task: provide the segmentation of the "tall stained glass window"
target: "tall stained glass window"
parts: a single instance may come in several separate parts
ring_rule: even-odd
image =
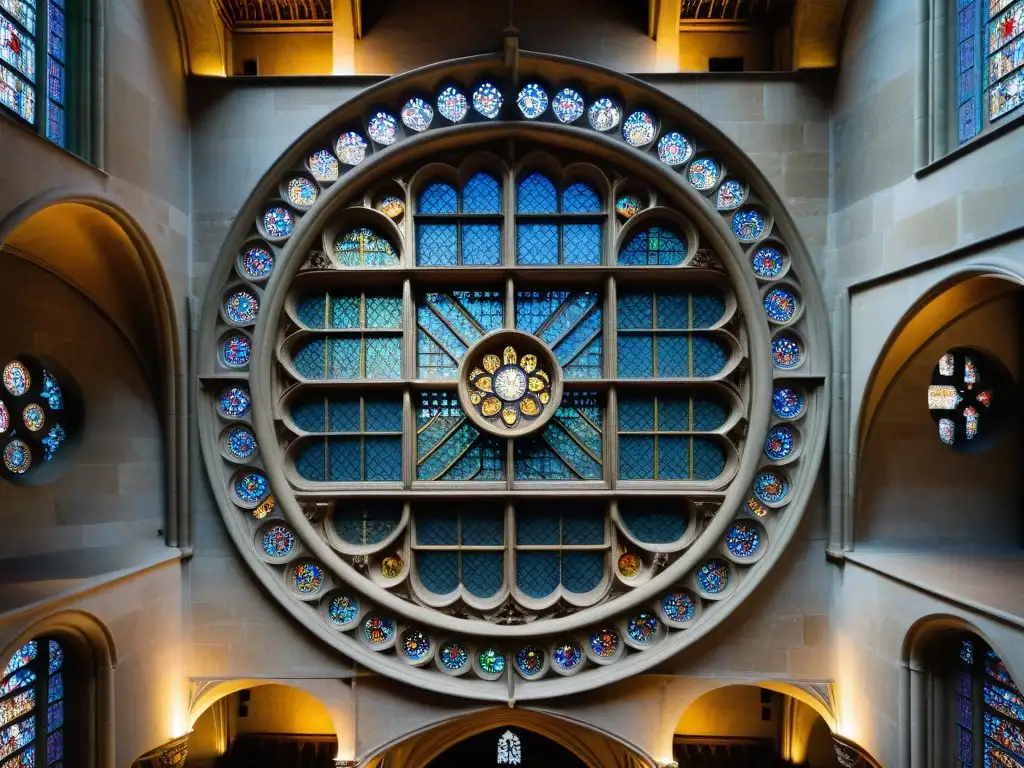
[[[61,146],[67,146],[67,119],[66,115],[67,21],[65,0],[0,0],[0,104],[48,139]]]
[[[964,143],[1024,105],[1024,0],[956,0],[954,93],[956,102],[958,144]]]
[[[64,664],[65,658],[64,647],[55,639],[35,639],[25,644],[9,659],[0,675],[0,768],[33,768],[40,766],[59,768],[63,765],[65,741],[64,736],[65,714]],[[10,0],[0,0],[9,5]]]
[[[951,747],[954,758],[952,764],[959,768],[1021,768],[1024,764],[1024,697],[1000,657],[982,641],[972,636],[965,636],[950,650],[957,655],[953,658],[952,700],[949,716],[952,721],[950,731],[954,741]]]

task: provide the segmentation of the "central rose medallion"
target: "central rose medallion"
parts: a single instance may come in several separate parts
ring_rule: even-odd
[[[458,395],[463,408],[477,426],[493,434],[506,437],[523,435],[541,428],[557,410],[562,394],[562,378],[560,368],[551,350],[537,337],[520,331],[500,330],[483,337],[465,356],[460,366]]]

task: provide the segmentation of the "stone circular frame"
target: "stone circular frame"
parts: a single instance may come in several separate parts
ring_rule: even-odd
[[[523,53],[513,82],[499,55],[449,62],[391,79],[366,91],[315,125],[275,163],[240,210],[210,277],[200,330],[200,435],[204,461],[229,533],[254,575],[293,617],[321,641],[372,670],[422,688],[481,700],[542,699],[592,689],[643,671],[682,651],[721,623],[777,562],[798,526],[820,466],[828,424],[829,350],[827,314],[812,263],[792,220],[775,191],[740,150],[701,117],[650,86],[599,67]],[[400,191],[391,174],[417,163],[425,167],[443,153],[464,152],[482,142],[521,138],[616,166],[623,177],[603,189],[616,253],[640,229],[660,220],[678,223],[691,245],[682,264],[730,285],[727,325],[738,330],[723,376],[740,383],[723,389],[740,404],[716,438],[734,447],[720,479],[663,493],[687,501],[693,525],[677,551],[646,550],[631,540],[623,550],[639,554],[640,571],[623,580],[614,565],[622,551],[609,552],[606,574],[613,599],[596,598],[569,613],[531,622],[497,610],[489,620],[470,619],[419,604],[396,590],[403,578],[383,579],[379,559],[399,551],[409,571],[408,553],[388,543],[375,553],[342,555],[324,536],[324,504],[300,499],[278,438],[275,409],[281,395],[275,368],[289,285],[302,268],[322,269],[329,258],[320,250],[345,205],[358,208],[361,220],[400,244],[406,240],[415,210],[393,220],[377,209],[383,184],[389,194]],[[365,137],[367,121],[389,105],[397,115],[410,91],[438,93],[447,84],[467,94],[484,78],[511,95],[524,83],[550,83],[552,76],[579,89],[589,104],[611,92],[625,115],[641,105],[655,116],[655,140],[637,148],[617,129],[602,131],[581,121],[563,125],[549,113],[527,121],[509,97],[495,116],[468,115],[456,122],[437,119],[422,133],[399,130],[393,142],[379,146]],[[773,393],[782,388],[801,393],[800,410],[784,420],[799,427],[800,449],[785,465],[788,492],[777,503],[761,504],[752,492],[757,473],[780,468],[764,453],[767,430],[782,421],[772,410]],[[697,573],[718,556],[728,528],[746,515],[765,532],[757,558],[725,564],[726,583],[718,592],[699,589]],[[803,304],[784,332],[799,342],[799,365],[774,367],[771,341],[777,325],[769,323],[762,296],[782,276]],[[225,458],[220,438],[228,422],[251,426],[260,448],[243,471],[263,479],[269,492],[255,503],[240,503],[235,490],[239,467]],[[411,629],[424,633],[432,649],[455,637],[470,656],[466,674],[448,675],[435,663],[413,666],[394,645]],[[572,637],[591,639],[602,631],[618,637],[614,652],[597,658],[590,641],[582,645],[588,661],[573,666],[571,675],[545,674],[548,651]],[[225,322],[220,307],[229,288],[248,288],[260,298],[256,323],[244,334]],[[713,156],[718,164],[717,182],[697,188],[687,179],[688,164],[662,150],[658,136],[686,146],[686,157]],[[294,552],[283,563],[259,555],[257,531],[270,523],[284,524],[296,537]],[[298,215],[278,198],[292,178],[311,175],[321,188],[314,201]],[[684,592],[696,602],[683,620],[666,621],[663,599]],[[769,243],[784,255],[781,270],[754,269],[750,255]],[[523,675],[516,664],[517,654],[528,648],[542,649],[546,664],[537,674]],[[338,178],[320,178],[313,159],[323,152],[340,151]],[[271,254],[255,268],[237,268],[254,242]],[[639,194],[646,210],[613,209],[624,193]],[[503,659],[499,672],[481,665],[480,653]],[[269,230],[265,214],[275,206],[287,212]],[[651,631],[643,639],[627,638],[638,621]],[[242,356],[223,346],[236,336],[242,339]],[[306,567],[316,581],[297,581],[297,567]],[[358,608],[346,613],[332,609],[339,599]],[[396,530],[410,524],[405,510]],[[621,527],[627,523],[609,518],[607,525]]]
[[[458,396],[464,410],[474,424],[486,432],[502,438],[521,436],[540,431],[550,420],[562,401],[563,379],[561,367],[551,350],[536,336],[517,330],[498,330],[484,336],[464,355],[458,370]],[[486,408],[493,402],[499,408],[492,413]],[[515,415],[514,422],[505,418],[509,411]],[[493,371],[487,364],[496,360]],[[514,391],[502,391],[503,385]]]

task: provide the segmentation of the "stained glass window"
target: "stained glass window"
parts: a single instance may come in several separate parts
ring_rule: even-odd
[[[687,254],[686,238],[680,233],[666,227],[654,226],[638,233],[631,238],[618,256],[618,263],[622,265],[636,266],[659,265],[677,265],[683,262]]]
[[[560,504],[556,507],[537,505],[521,505],[517,507],[515,525],[516,571],[516,586],[522,593],[531,598],[546,598],[560,586],[571,593],[582,594],[595,589],[601,582],[604,576],[608,545],[604,510],[600,507],[576,506],[569,504]]]
[[[4,462],[0,465],[0,476],[17,483],[39,475],[56,456],[65,456],[68,436],[76,431],[80,422],[80,402],[77,396],[73,397],[74,403],[69,405],[66,390],[51,371],[43,367],[43,363],[34,357],[22,356],[3,365],[0,392],[0,454]]]
[[[959,449],[982,447],[1002,423],[1000,415],[1007,387],[1007,376],[1001,364],[980,351],[967,348],[958,348],[943,354],[933,372],[932,382],[927,389],[927,406],[938,427],[939,439],[944,443]]]
[[[315,482],[373,482],[402,481],[402,450],[403,410],[400,398],[319,398],[300,401],[291,412],[298,427],[305,431],[324,434],[302,441],[295,457],[296,470],[303,479]]]
[[[426,590],[437,595],[449,594],[461,586],[470,594],[478,598],[489,598],[496,594],[504,584],[505,512],[501,505],[491,506],[476,504],[463,506],[424,507],[414,510],[415,537],[413,548],[415,553],[417,578]]]
[[[416,261],[419,266],[436,267],[475,266],[498,266],[501,262],[501,233],[502,187],[498,179],[492,174],[481,172],[472,176],[460,190],[443,181],[431,181],[421,189],[417,203],[416,228]]]
[[[1024,0],[957,0],[955,5],[953,87],[957,118],[957,139],[959,144],[965,143],[994,123],[1017,111],[1024,102]]]
[[[546,290],[542,291],[518,291],[515,298],[515,327],[536,335],[553,350],[567,379],[601,378],[602,374],[602,302],[599,292]]]
[[[992,768],[1024,765],[1024,698],[1014,682],[1001,658],[979,638],[968,636],[959,640],[953,662],[952,697],[950,717],[953,721],[954,749],[958,768],[972,768],[977,765]]]
[[[44,0],[0,0],[0,103],[53,142],[65,147],[67,142],[65,113],[67,92],[66,14],[64,3]]]
[[[504,442],[482,435],[478,429],[469,422],[461,408],[454,392],[425,392],[419,394],[416,441],[417,463],[416,477],[421,480],[488,481],[501,481],[505,479]]]
[[[714,439],[694,435],[716,429],[724,423],[727,412],[718,402],[706,398],[625,394],[619,397],[619,477],[624,480],[710,480],[720,475],[725,469],[725,452]]]
[[[64,757],[64,691],[62,677],[65,652],[57,640],[50,639],[31,640],[20,648],[8,662],[0,679],[0,765],[6,767],[30,768],[36,765],[36,756],[46,750],[47,759],[44,765],[60,764]]]
[[[540,173],[528,173],[518,181],[516,197],[516,259],[519,264],[537,266],[550,265],[599,265],[602,257],[603,205],[600,197],[592,186],[582,181],[570,183],[559,193],[552,181]]]

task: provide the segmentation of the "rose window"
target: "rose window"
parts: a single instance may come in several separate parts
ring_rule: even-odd
[[[927,402],[930,413],[937,425],[940,441],[957,449],[985,447],[989,442],[986,438],[996,431],[1004,420],[1003,413],[1008,374],[1000,363],[979,350],[967,348],[957,348],[944,353],[933,371],[932,382],[927,389]]]
[[[382,91],[341,111],[294,151],[295,165],[255,192],[222,260],[203,322],[204,451],[226,523],[242,555],[275,597],[324,641],[380,673],[478,698],[539,698],[653,665],[709,630],[758,582],[796,528],[824,447],[828,355],[823,306],[801,246],[785,238],[763,180],[742,178],[730,164],[731,148],[715,135],[689,131],[680,107],[653,108],[659,99],[618,99],[613,79],[592,95],[525,74],[544,63],[522,54],[524,81],[512,89],[487,72],[448,79],[432,100],[395,91],[391,109]],[[305,195],[288,196],[300,177]]]

